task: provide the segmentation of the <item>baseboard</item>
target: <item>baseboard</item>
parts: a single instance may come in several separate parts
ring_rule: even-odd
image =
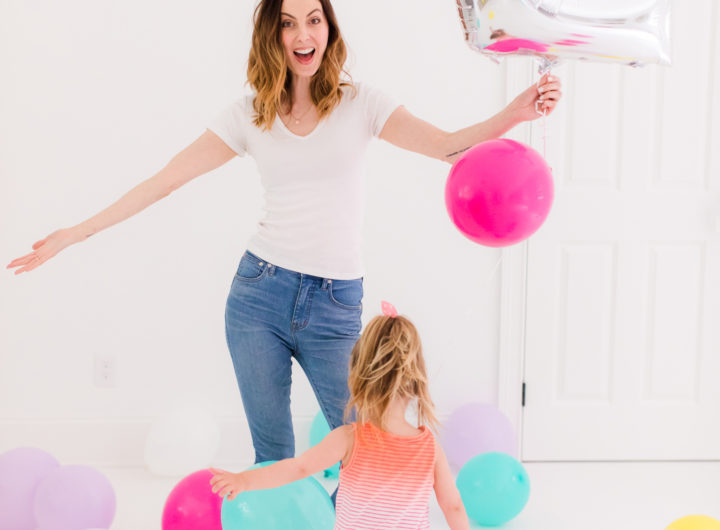
[[[103,420],[83,419],[61,420],[50,419],[0,420],[0,454],[17,447],[36,447],[52,454],[63,465],[79,464],[95,467],[143,467],[145,442],[153,421],[148,419],[123,419]],[[245,418],[217,420],[221,433],[221,445],[213,464],[228,466],[244,464],[254,461],[254,453],[250,433]],[[294,422],[297,454],[309,448],[309,434],[313,417],[295,417]]]

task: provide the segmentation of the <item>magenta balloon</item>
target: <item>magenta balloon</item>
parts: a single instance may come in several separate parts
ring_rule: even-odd
[[[501,452],[517,458],[518,454],[517,438],[513,426],[507,417],[494,405],[479,403],[469,403],[458,408],[450,416],[444,425],[443,445],[449,462],[457,470],[461,469],[464,464],[472,458],[480,454],[490,452]]]
[[[164,507],[162,519],[162,530],[222,530],[221,517],[222,498],[218,495],[213,493],[210,481],[213,475],[209,470],[202,470],[193,473],[182,479],[173,489],[169,495]]]
[[[78,530],[90,528],[107,528],[111,526],[116,510],[116,497],[110,481],[99,471],[87,466],[62,466],[47,475],[38,488],[34,503],[35,515],[40,530]]]
[[[35,495],[40,482],[52,471],[60,466],[57,460],[50,454],[39,449],[26,447],[14,449],[0,455],[0,529],[7,530],[33,530],[37,529],[33,506]]]
[[[515,244],[529,237],[543,224],[550,210],[553,199],[553,186],[551,170],[539,153],[524,144],[507,139],[485,141],[468,150],[454,165],[447,180],[445,192],[446,206],[451,219],[460,231],[471,240],[489,247],[500,247]]]

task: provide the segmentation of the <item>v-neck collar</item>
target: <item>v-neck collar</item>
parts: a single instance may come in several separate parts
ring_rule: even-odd
[[[324,119],[320,119],[314,129],[306,135],[299,135],[292,132],[286,125],[283,121],[278,113],[276,116],[276,122],[279,122],[279,126],[289,135],[294,138],[301,140],[307,139],[315,135],[319,129],[323,126],[324,122],[330,117]]]

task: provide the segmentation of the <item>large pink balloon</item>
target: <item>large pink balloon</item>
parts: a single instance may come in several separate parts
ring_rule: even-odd
[[[484,142],[471,148],[456,162],[451,170],[446,184],[445,195],[446,207],[453,222],[466,237],[485,246],[498,247],[513,245],[529,237],[543,224],[550,210],[553,199],[553,186],[551,170],[540,154],[528,146],[509,139],[499,139]]]
[[[223,500],[219,495],[212,493],[210,482],[213,473],[208,470],[202,470],[193,473],[182,479],[174,488],[169,495],[164,507],[162,519],[162,530],[222,530],[221,517],[221,509]]]

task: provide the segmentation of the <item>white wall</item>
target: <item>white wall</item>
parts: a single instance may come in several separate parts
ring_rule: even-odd
[[[0,276],[0,452],[19,445],[40,445],[66,463],[139,464],[149,422],[179,402],[209,406],[223,424],[222,462],[251,459],[252,450],[224,337],[223,308],[236,264],[260,214],[262,194],[254,162],[238,159],[191,183],[143,213],[65,251],[34,272],[16,277],[7,271]],[[30,251],[31,244],[54,230],[78,223],[111,203],[137,183],[158,171],[174,154],[203,132],[205,123],[243,91],[254,1],[190,0],[72,0],[68,2],[5,0],[0,6],[0,260],[4,264]],[[501,253],[466,241],[448,220],[442,195],[449,166],[376,141],[369,152],[365,320],[379,312],[380,299],[387,299],[416,322],[424,340],[434,398],[441,417],[470,400],[496,401],[500,274],[489,276]],[[470,51],[464,44],[454,0],[405,2],[335,0],[337,15],[352,53],[349,65],[354,78],[381,86],[419,116],[447,130],[460,128],[498,112],[505,100],[505,69]],[[303,373],[298,369],[292,397],[299,447],[318,406]],[[111,354],[116,358],[117,384],[113,389],[93,386],[94,355]]]

